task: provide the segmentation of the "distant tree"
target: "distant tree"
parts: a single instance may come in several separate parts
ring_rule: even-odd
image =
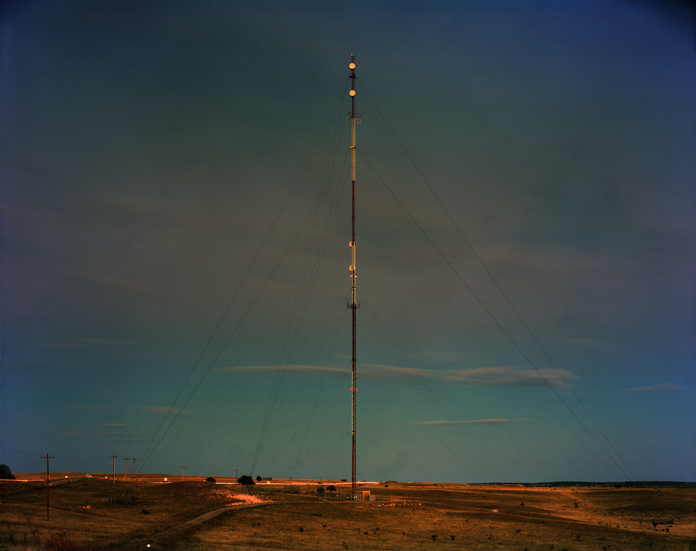
[[[317,491],[318,494],[324,494],[325,492],[325,488],[321,486],[319,486],[316,491]]]
[[[0,479],[14,479],[16,478],[12,473],[10,469],[7,465],[4,464],[0,464]]]
[[[262,477],[259,475],[257,475],[256,479],[259,483],[260,482],[262,481]]]
[[[333,485],[329,485],[327,488],[328,491],[331,492],[336,492],[336,487]]]
[[[248,475],[241,475],[243,476],[239,477],[237,482],[238,484],[247,485],[254,485],[255,483],[252,477]]]
[[[210,483],[216,483],[216,479],[213,477],[207,477],[205,480]]]

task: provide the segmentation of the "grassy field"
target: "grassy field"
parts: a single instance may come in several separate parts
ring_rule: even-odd
[[[0,484],[0,549],[80,551],[110,549],[173,549],[197,551],[244,549],[443,549],[540,551],[609,550],[696,550],[696,488],[627,488],[490,486],[445,484],[388,483],[369,486],[372,496],[387,500],[358,502],[321,497],[315,485],[300,485],[296,480],[286,486],[258,485],[246,491],[237,486],[218,485],[187,477],[184,483],[177,477],[154,476],[131,481],[78,477],[52,474],[50,520],[46,520],[46,486],[39,481]],[[186,522],[208,512],[219,510],[221,514],[198,524],[183,526]],[[109,504],[109,498],[120,498],[121,503]],[[670,522],[654,526],[653,520]]]

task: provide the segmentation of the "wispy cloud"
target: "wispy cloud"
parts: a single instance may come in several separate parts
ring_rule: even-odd
[[[110,442],[135,443],[146,442],[150,442],[150,440],[146,438],[145,439],[125,438],[109,438],[107,439],[102,439],[99,441]]]
[[[191,410],[178,407],[169,408],[171,406],[143,406],[134,408],[140,411],[145,411],[157,413],[188,414],[192,413]],[[130,408],[108,406],[86,405],[72,405],[71,408],[99,411],[122,411]],[[102,424],[103,427],[125,428],[130,426],[129,425],[113,423],[115,424]]]
[[[497,247],[493,246],[486,249],[486,255],[491,265],[507,266],[513,269],[528,273],[537,273],[540,269],[555,270],[559,265],[571,266],[577,270],[602,268],[612,259],[600,254],[593,254],[566,247],[535,248],[523,247]]]
[[[41,348],[46,349],[73,349],[96,348],[109,348],[134,345],[134,341],[122,339],[90,338],[83,338],[81,339],[74,339],[65,343],[45,343],[41,345]]]
[[[567,344],[580,347],[587,348],[607,348],[608,344],[604,342],[597,339],[593,339],[580,337],[568,337],[564,339]]]
[[[183,408],[166,406],[145,406],[140,408],[141,410],[158,413],[186,414],[191,414],[191,411]]]
[[[70,368],[79,367],[77,364],[68,362],[58,362],[51,359],[50,361],[28,360],[23,359],[19,360],[9,358],[6,360],[6,365],[10,365],[19,367],[32,368],[36,367],[40,368],[44,367],[55,368]]]
[[[110,411],[114,411],[122,409],[117,407],[109,406],[82,405],[71,405],[70,407],[78,409],[95,410]]]
[[[85,285],[122,291],[129,293],[145,295],[152,297],[157,297],[168,296],[171,292],[167,287],[149,284],[134,280],[115,277],[108,275],[103,275],[76,273],[65,273],[63,278],[81,285]]]
[[[406,355],[411,359],[415,359],[418,361],[426,362],[430,364],[441,363],[453,363],[457,362],[461,363],[470,359],[467,355],[460,353],[452,353],[434,352],[422,352]]]
[[[215,371],[222,372],[233,373],[256,374],[268,374],[283,370],[301,373],[308,373],[322,375],[326,372],[337,375],[342,375],[350,372],[350,368],[345,368],[305,365],[299,365],[298,364],[283,366],[272,365],[258,366],[233,366],[220,368]]]
[[[627,391],[634,392],[641,392],[664,393],[672,393],[685,388],[683,385],[674,384],[670,383],[662,383],[657,385],[638,387],[627,389]]]
[[[364,377],[382,379],[418,379],[451,383],[474,386],[544,386],[548,384],[555,387],[567,387],[567,381],[577,379],[576,375],[568,370],[542,369],[538,370],[509,367],[487,367],[471,369],[446,370],[423,369],[377,364],[364,364],[358,370],[359,374]],[[253,374],[268,374],[283,370],[295,372],[322,375],[326,372],[336,375],[342,375],[348,372],[348,368],[302,365],[290,365],[284,366],[267,365],[263,366],[237,366],[222,368],[217,371],[223,372]]]
[[[522,418],[520,419],[482,419],[462,421],[431,421],[408,423],[411,425],[448,425],[471,424],[504,424],[517,422],[521,421],[530,420],[527,418]]]
[[[544,369],[538,370],[509,367],[487,367],[470,369],[446,370],[418,369],[394,366],[378,365],[364,367],[364,372],[377,378],[416,378],[473,386],[490,386],[494,387],[507,386],[543,386],[547,384],[556,387],[567,387],[565,381],[578,378],[572,372],[565,370]]]
[[[145,435],[147,433],[141,432],[66,432],[59,435],[63,438],[90,439],[102,442],[110,442],[117,441],[121,442],[136,441],[146,441],[146,439],[133,438],[136,437]]]

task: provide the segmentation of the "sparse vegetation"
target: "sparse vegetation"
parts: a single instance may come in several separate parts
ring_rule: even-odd
[[[231,501],[228,490],[223,490],[202,481],[164,484],[154,484],[142,482],[117,482],[115,487],[109,478],[73,478],[50,489],[50,520],[46,520],[46,482],[0,483],[0,550],[15,549],[26,551],[103,551],[118,547],[179,525],[210,510],[222,508]],[[126,491],[138,499],[131,504],[109,506],[109,497],[122,495]]]
[[[0,550],[45,551],[49,538],[52,551],[88,551],[145,548],[145,543],[154,543],[153,548],[173,550],[220,551],[247,548],[277,548],[318,550],[342,548],[416,551],[433,545],[482,551],[494,545],[501,549],[552,550],[595,551],[603,545],[610,551],[617,549],[678,549],[688,547],[696,517],[696,487],[676,490],[593,488],[528,488],[498,485],[485,487],[442,484],[436,489],[419,484],[393,484],[388,491],[392,502],[325,500],[312,487],[292,482],[294,493],[280,492],[261,484],[251,493],[236,486],[215,486],[204,481],[166,484],[118,483],[114,489],[111,480],[79,478],[51,488],[51,521],[45,521],[45,483],[0,484]],[[246,498],[273,500],[273,506],[241,509],[228,508],[230,494]],[[177,531],[185,522],[216,508],[227,512],[193,528]],[[126,492],[138,499],[133,505],[108,506],[108,497]],[[384,492],[383,486],[372,486],[372,497]],[[653,519],[672,522],[653,528]],[[574,508],[575,502],[582,502],[584,507]]]
[[[44,547],[45,551],[83,551],[84,548],[76,542],[72,540],[70,536],[63,532],[59,532],[54,534],[45,540],[43,547]]]
[[[209,483],[216,483],[216,479],[213,477],[208,477],[204,480]]]

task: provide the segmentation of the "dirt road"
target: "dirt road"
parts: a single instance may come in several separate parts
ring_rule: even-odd
[[[170,537],[176,533],[185,531],[226,513],[230,513],[245,509],[262,506],[268,504],[268,502],[255,502],[253,503],[244,503],[237,505],[228,506],[210,511],[174,527],[150,537],[142,539],[119,548],[119,551],[130,551],[134,550],[147,549],[148,544],[152,544],[160,539]]]

